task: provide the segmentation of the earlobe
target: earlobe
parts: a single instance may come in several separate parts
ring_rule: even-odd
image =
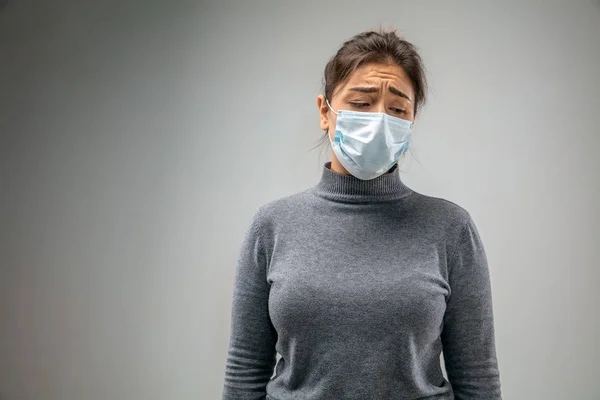
[[[327,131],[329,130],[328,111],[325,103],[325,99],[323,95],[318,95],[317,100],[317,104],[319,112],[320,118],[320,126],[321,130]]]

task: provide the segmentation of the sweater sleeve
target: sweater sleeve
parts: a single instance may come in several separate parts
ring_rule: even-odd
[[[501,400],[499,373],[496,357],[491,287],[486,255],[478,231],[470,217],[468,222],[463,226],[458,240],[448,251],[448,266],[450,293],[444,318],[444,324],[441,338],[446,369],[456,400]]]
[[[266,386],[272,375],[276,359],[275,343],[278,337],[269,317],[268,303],[269,287],[266,277],[267,258],[261,240],[258,227],[258,213],[256,213],[244,237],[238,258],[233,293],[231,317],[231,329],[228,353],[226,363],[224,385],[222,393],[222,400],[263,400],[266,395]]]

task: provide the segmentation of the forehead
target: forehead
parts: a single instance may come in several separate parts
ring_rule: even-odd
[[[348,79],[341,89],[343,90],[347,88],[358,86],[379,86],[382,84],[388,84],[406,93],[413,99],[413,86],[411,81],[405,72],[403,68],[395,64],[368,63],[359,67],[351,73]]]

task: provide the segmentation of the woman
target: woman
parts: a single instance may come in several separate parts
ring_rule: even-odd
[[[414,192],[401,181],[397,162],[407,149],[415,117],[425,98],[426,84],[421,60],[414,46],[398,37],[395,32],[364,32],[347,41],[325,67],[324,94],[317,97],[321,126],[332,146],[332,161],[324,164],[320,181],[309,190],[267,203],[256,212],[244,240],[239,256],[234,290],[230,344],[223,393],[223,399],[362,399],[501,399],[495,348],[490,280],[485,253],[476,228],[468,212],[453,203]],[[439,358],[443,349],[448,381],[443,376]],[[276,352],[281,355],[275,368]]]

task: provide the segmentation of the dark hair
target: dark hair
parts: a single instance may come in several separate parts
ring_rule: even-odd
[[[414,104],[414,116],[425,102],[427,86],[423,63],[416,47],[409,42],[399,37],[395,31],[386,31],[380,30],[379,32],[371,31],[360,33],[344,43],[335,56],[330,59],[325,68],[323,82],[325,97],[331,101],[335,89],[348,78],[353,71],[362,65],[373,62],[378,63],[396,64],[403,69],[412,83],[415,95]]]

